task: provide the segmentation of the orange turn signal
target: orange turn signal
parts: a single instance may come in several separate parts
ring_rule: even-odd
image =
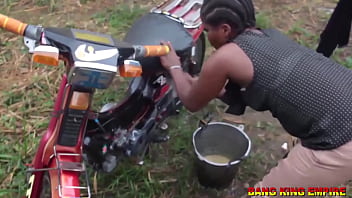
[[[33,62],[39,63],[42,64],[54,66],[58,66],[59,64],[59,51],[57,48],[50,46],[39,46],[35,48],[33,56]]]
[[[87,110],[89,106],[90,97],[89,93],[85,93],[74,91],[73,93],[69,107],[70,109],[81,110]]]
[[[142,72],[142,68],[139,62],[134,60],[125,60],[124,63],[124,65],[120,66],[119,69],[120,76],[125,77],[137,77],[141,76]]]

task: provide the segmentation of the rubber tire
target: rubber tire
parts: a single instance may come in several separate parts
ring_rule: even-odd
[[[48,172],[46,172],[43,174],[42,185],[40,196],[40,198],[50,198],[52,197],[51,190],[51,183],[50,176]]]

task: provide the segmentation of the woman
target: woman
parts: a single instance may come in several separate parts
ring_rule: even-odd
[[[334,186],[342,184],[352,178],[352,71],[314,51],[299,45],[276,30],[262,30],[255,28],[255,12],[251,0],[209,0],[204,3],[201,12],[201,17],[208,32],[208,40],[217,49],[204,64],[198,78],[192,78],[181,70],[179,59],[174,51],[161,58],[162,64],[170,73],[175,83],[178,94],[185,107],[192,112],[197,111],[207,105],[209,101],[220,96],[230,105],[233,114],[244,114],[244,107],[248,106],[258,111],[269,110],[277,118],[288,133],[299,138],[301,143],[295,146],[286,158],[279,161],[278,166],[273,168],[255,187],[289,187]]]

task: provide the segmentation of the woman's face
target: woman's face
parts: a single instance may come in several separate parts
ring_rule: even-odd
[[[221,47],[222,45],[226,44],[231,37],[231,27],[227,24],[222,24],[216,27],[213,26],[208,24],[204,24],[204,28],[207,33],[207,36],[210,43],[213,47],[217,49]]]

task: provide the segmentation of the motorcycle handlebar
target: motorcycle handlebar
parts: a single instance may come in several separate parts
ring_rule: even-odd
[[[37,39],[40,37],[39,31],[38,27],[31,25],[29,25],[13,18],[0,14],[0,27],[6,30],[22,36],[29,36],[30,38]],[[169,46],[163,45],[134,45],[135,52],[134,55],[135,58],[145,57],[162,56],[167,54],[171,51],[170,50]]]
[[[6,30],[22,36],[24,35],[26,27],[29,25],[13,18],[0,14],[0,27]]]
[[[134,45],[135,53],[135,57],[137,58],[141,57],[145,57],[162,56],[167,54],[170,52],[170,48],[168,46],[164,45]]]

